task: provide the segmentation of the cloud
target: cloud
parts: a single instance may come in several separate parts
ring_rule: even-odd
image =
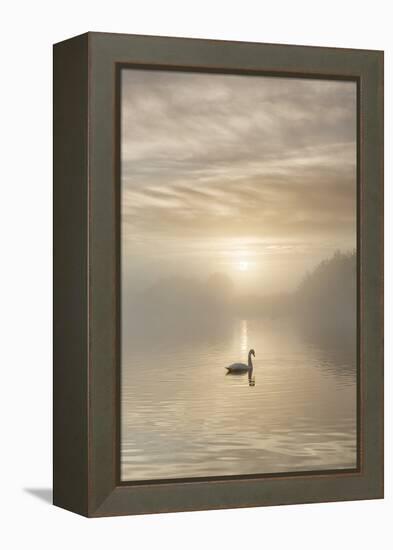
[[[207,253],[215,248],[214,243],[236,242],[236,238],[261,244],[272,254],[287,243],[291,250],[314,250],[316,246],[336,248],[354,247],[356,240],[356,88],[353,82],[138,70],[126,69],[122,76],[122,204],[123,234],[130,243],[144,245],[145,255],[151,246],[157,252],[157,244],[169,254],[174,250],[192,253],[202,248]]]

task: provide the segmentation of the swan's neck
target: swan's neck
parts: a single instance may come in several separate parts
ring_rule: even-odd
[[[248,356],[248,365],[252,370],[253,366],[252,360],[251,356],[251,353],[249,353]]]

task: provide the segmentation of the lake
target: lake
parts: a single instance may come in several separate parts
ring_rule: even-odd
[[[170,338],[167,334],[150,338],[123,334],[121,394],[121,476],[123,481],[251,474],[354,468],[356,464],[356,357],[339,346],[322,346],[305,338],[296,328],[279,320],[240,319],[227,323],[223,329]],[[254,348],[256,353],[251,386],[247,375],[226,375],[225,366],[237,361],[246,362],[249,348]]]

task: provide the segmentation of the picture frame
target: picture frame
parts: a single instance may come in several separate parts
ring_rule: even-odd
[[[54,327],[53,406],[53,500],[55,505],[88,517],[92,517],[383,498],[383,52],[379,51],[237,42],[89,32],[54,45]],[[126,483],[120,479],[120,366],[120,162],[119,143],[120,99],[119,72],[126,66],[148,69],[182,70],[208,74],[261,75],[354,81],[357,87],[357,177],[358,325],[357,330],[358,372],[357,401],[358,441],[358,464],[354,470],[302,472],[180,480],[156,480]]]

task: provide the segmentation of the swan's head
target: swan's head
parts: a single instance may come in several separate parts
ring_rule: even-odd
[[[250,349],[249,354],[253,355],[255,358],[255,353],[254,349]]]

